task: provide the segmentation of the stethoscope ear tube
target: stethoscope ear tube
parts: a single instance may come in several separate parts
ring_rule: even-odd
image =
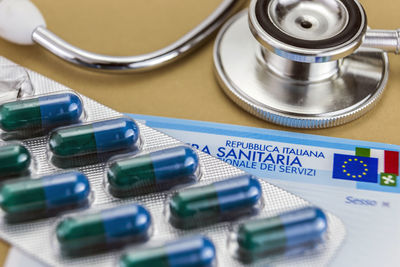
[[[0,0],[0,37],[14,43],[21,45],[30,45],[34,44],[31,36],[35,29],[40,26],[47,27],[44,19],[38,8],[29,0]]]

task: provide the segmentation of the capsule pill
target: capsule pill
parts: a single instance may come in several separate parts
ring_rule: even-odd
[[[172,196],[169,205],[171,216],[171,223],[180,228],[184,228],[196,226],[207,223],[207,221],[212,222],[223,220],[228,217],[234,217],[250,211],[256,206],[260,199],[262,194],[261,186],[257,179],[249,175],[244,175],[237,177],[231,178],[223,181],[219,181],[205,186],[190,188],[179,192]]]
[[[207,238],[203,236],[195,236],[193,237],[188,237],[178,240],[166,243],[165,245],[148,249],[131,251],[125,254],[120,258],[119,265],[121,267],[147,267],[151,266],[166,267],[210,267],[214,266],[216,255],[215,245]]]
[[[112,163],[109,168],[107,173],[107,177],[111,192],[115,195],[126,195],[142,193],[167,189],[175,185],[187,183],[196,181],[196,170],[198,169],[199,161],[197,154],[192,148],[185,146],[178,146],[145,154],[132,158],[118,160]]]
[[[256,257],[265,253],[285,251],[291,248],[314,243],[320,241],[327,228],[327,221],[324,212],[318,208],[312,207],[308,207],[293,211],[287,212],[277,216],[245,222],[238,229],[237,238],[240,250],[249,256]]]
[[[25,146],[18,144],[8,144],[0,147],[0,178],[6,178],[12,175],[17,175],[22,174],[27,171],[30,165],[31,161],[31,156],[29,152]]]
[[[83,111],[82,103],[80,99],[76,94],[70,93],[64,93],[60,94],[56,94],[41,96],[34,98],[10,102],[0,105],[0,128],[6,132],[30,129],[40,129],[53,128],[57,126],[73,124],[79,121]]]
[[[90,192],[90,186],[87,178],[84,174],[73,171],[65,173],[46,176],[36,179],[13,180],[2,185],[0,189],[0,207],[10,216],[25,215],[29,217],[30,214],[41,213],[49,211],[55,211],[63,209],[67,207],[76,207],[87,203]]]
[[[93,251],[110,247],[129,242],[145,240],[148,238],[151,224],[151,218],[150,214],[143,206],[134,204],[121,206],[108,209],[93,213],[73,216],[64,219],[56,226],[56,235],[62,251],[68,254],[76,254]]]
[[[62,157],[72,157],[93,154],[99,154],[107,152],[111,152],[121,150],[132,149],[137,143],[139,135],[139,128],[133,120],[126,118],[118,118],[109,120],[82,125],[66,127],[57,129],[51,133],[49,143],[50,149],[55,156]]]

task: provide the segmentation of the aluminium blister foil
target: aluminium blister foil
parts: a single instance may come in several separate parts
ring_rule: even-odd
[[[154,230],[147,244],[164,240],[173,240],[183,236],[203,233],[215,243],[217,254],[217,266],[242,266],[243,264],[234,258],[228,246],[229,231],[239,222],[245,221],[250,218],[242,218],[233,222],[223,222],[200,228],[185,230],[175,229],[168,221],[166,213],[167,201],[172,192],[159,192],[146,195],[121,199],[111,196],[104,185],[104,173],[107,163],[104,162],[75,168],[88,176],[94,197],[93,202],[84,211],[96,210],[128,203],[139,203],[149,210],[153,219]],[[54,239],[54,229],[61,216],[14,224],[7,223],[4,219],[4,213],[0,212],[0,237],[46,264],[58,266],[74,266],[85,265],[114,266],[123,252],[140,245],[132,245],[125,248],[83,257],[70,258],[61,254]],[[280,255],[253,263],[250,265],[259,266],[271,265],[278,266],[326,266],[340,247],[345,237],[345,227],[339,219],[326,211],[328,222],[328,229],[323,242],[317,249],[291,256],[285,255]],[[261,211],[254,218],[276,215],[282,212],[312,205],[310,203],[261,179],[263,204]],[[202,173],[199,184],[206,184],[244,173],[244,172],[219,160],[207,154],[198,151]],[[32,153],[35,160],[35,176],[39,176],[64,171],[50,163],[47,142],[49,137],[43,136],[18,140],[27,146]],[[140,152],[151,151],[180,144],[179,141],[137,122],[140,127],[141,143]],[[80,94],[83,101],[85,110],[85,122],[89,122],[122,116],[122,114],[98,103]],[[34,88],[29,95],[37,95],[72,90],[66,87],[30,70],[26,70]],[[0,57],[0,71],[17,65],[4,58]],[[71,212],[75,214],[80,210]],[[19,76],[20,72],[15,73]]]

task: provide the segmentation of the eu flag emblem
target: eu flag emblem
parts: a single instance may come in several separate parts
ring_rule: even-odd
[[[376,158],[356,156],[340,154],[334,154],[333,175],[333,179],[338,179],[351,180],[359,182],[363,182],[378,183],[378,159]]]

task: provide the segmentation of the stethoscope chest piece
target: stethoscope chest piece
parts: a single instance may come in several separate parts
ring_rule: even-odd
[[[379,99],[383,92],[388,79],[388,58],[386,52],[398,52],[398,31],[375,31],[367,30],[367,20],[363,7],[356,0],[294,0],[290,1],[280,0],[253,0],[248,11],[243,11],[227,22],[218,35],[214,50],[214,62],[218,79],[221,86],[228,96],[240,106],[252,114],[268,121],[289,127],[308,128],[322,128],[336,126],[354,120],[368,111]]]

